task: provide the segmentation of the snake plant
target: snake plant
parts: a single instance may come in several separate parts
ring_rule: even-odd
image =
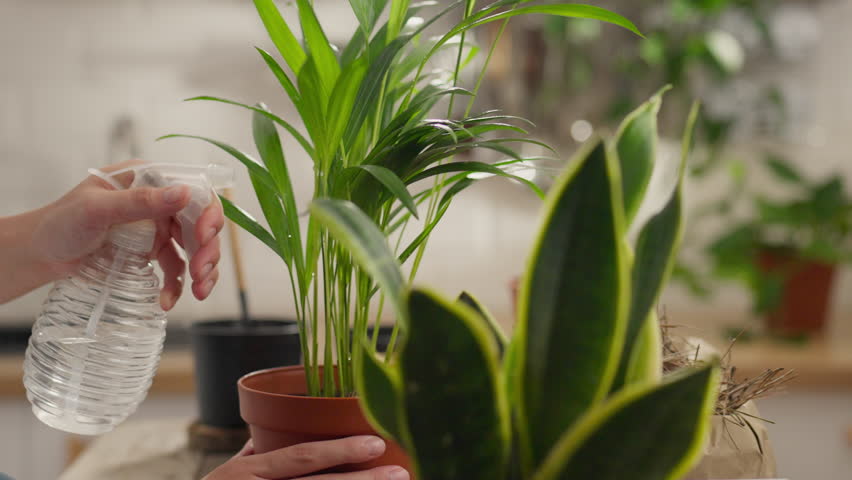
[[[697,108],[693,108],[684,136],[682,157],[673,161],[655,160],[661,92],[628,116],[613,138],[591,140],[576,156],[547,196],[542,224],[522,280],[514,335],[507,341],[482,306],[466,293],[454,302],[420,287],[404,292],[401,300],[408,308],[409,335],[389,363],[378,360],[367,347],[358,350],[355,373],[362,407],[378,431],[402,444],[411,455],[418,480],[491,480],[502,479],[547,480],[678,480],[696,459],[706,434],[718,384],[718,368],[713,362],[662,378],[661,346],[654,306],[671,271],[683,227],[683,172]],[[337,201],[325,200],[312,208],[339,212],[329,225],[366,220]],[[394,264],[389,248],[375,244],[375,254],[356,256],[363,264]],[[349,228],[331,228],[343,245],[371,243]]]
[[[279,10],[273,0],[254,0],[254,5],[280,57],[258,47],[257,51],[298,113],[300,123],[275,114],[262,104],[253,105],[211,96],[196,97],[189,100],[216,101],[247,109],[252,117],[252,130],[260,161],[230,145],[205,137],[187,135],[213,144],[246,166],[268,226],[262,224],[223,197],[225,215],[261,241],[281,258],[290,276],[290,291],[294,297],[309,392],[312,396],[353,395],[355,391],[350,329],[357,344],[367,337],[368,324],[381,318],[384,301],[373,302],[375,296],[386,298],[397,319],[389,351],[393,351],[399,331],[404,337],[408,307],[402,300],[403,275],[390,264],[367,272],[352,259],[376,253],[368,249],[374,242],[344,248],[325,224],[332,213],[319,208],[310,209],[306,230],[299,220],[306,208],[296,203],[285,153],[301,147],[313,162],[314,199],[345,201],[378,228],[369,231],[375,241],[390,239],[395,245],[394,260],[409,266],[409,280],[416,275],[428,238],[456,195],[475,181],[467,175],[473,172],[513,178],[541,193],[534,184],[511,173],[512,165],[523,160],[513,149],[513,145],[532,141],[514,117],[492,111],[470,113],[497,40],[480,52],[487,54],[471,90],[458,86],[460,72],[481,49],[465,37],[471,29],[496,21],[502,30],[512,17],[533,13],[593,19],[614,24],[638,33],[636,27],[623,17],[596,6],[558,3],[540,4],[526,0],[499,0],[479,7],[474,0],[411,3],[407,0],[349,0],[358,26],[346,45],[333,46],[310,0],[295,0],[295,10]],[[507,158],[495,164],[478,161],[448,161],[455,155],[476,149],[490,149]],[[339,384],[330,375],[321,380],[319,365],[338,364]],[[436,65],[433,58],[441,51],[455,58],[450,67]],[[452,17],[457,19],[434,36],[437,22]],[[301,28],[301,42],[290,27],[297,23]],[[377,328],[368,344],[375,350]],[[359,225],[336,225],[337,230]],[[288,135],[281,138],[279,128]]]

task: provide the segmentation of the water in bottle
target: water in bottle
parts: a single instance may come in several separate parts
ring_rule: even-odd
[[[159,281],[148,258],[156,231],[153,221],[142,221],[113,227],[104,246],[83,260],[75,274],[56,283],[45,302],[33,328],[25,359],[24,382],[34,415],[47,425],[67,432],[92,435],[108,432],[134,412],[145,397],[157,367],[165,335],[166,317],[159,304]]]

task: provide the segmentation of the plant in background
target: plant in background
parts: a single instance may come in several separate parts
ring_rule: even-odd
[[[416,289],[403,297],[409,316],[409,334],[390,364],[378,361],[365,344],[356,360],[356,377],[363,407],[379,431],[402,444],[413,458],[416,477],[421,480],[528,479],[662,480],[680,478],[697,457],[716,398],[719,371],[714,361],[661,379],[661,349],[658,322],[653,308],[672,267],[682,231],[682,175],[696,109],[688,122],[681,161],[656,162],[656,117],[660,104],[659,94],[628,117],[613,140],[594,139],[583,148],[547,196],[543,222],[522,280],[515,333],[509,343],[481,306],[467,294],[454,303],[426,290]],[[371,245],[372,255],[357,257],[366,269],[395,264],[393,255],[370,220],[340,200],[320,200],[312,208],[337,211],[340,215],[330,223],[337,239],[346,246]],[[654,169],[666,180],[650,184]]]
[[[677,97],[669,101],[665,117],[675,125],[683,116],[693,98],[702,98],[707,104],[720,89],[730,89],[747,71],[746,56],[750,53],[774,52],[775,41],[769,23],[770,15],[776,10],[775,0],[688,0],[616,1],[619,11],[631,18],[645,18],[647,26],[645,39],[635,42],[617,32],[602,32],[598,24],[579,19],[549,17],[544,20],[541,29],[542,54],[545,66],[538,81],[542,84],[533,90],[538,111],[547,118],[558,111],[552,106],[584,99],[593,88],[598,93],[602,87],[612,93],[603,104],[578,103],[577,117],[604,124],[616,122],[645,98],[648,92],[661,83],[673,84]],[[753,127],[764,133],[780,134],[787,113],[782,92],[771,83],[757,90],[746,102],[754,102],[750,109],[706,108],[700,113],[698,133],[702,142],[712,152],[699,163],[693,163],[692,170],[700,172],[710,168],[728,142],[735,127],[742,129],[750,126],[742,113],[762,112]],[[725,90],[726,97],[730,98],[732,92]],[[536,122],[541,115],[531,115]]]
[[[775,200],[762,195],[740,194],[751,203],[751,212],[744,219],[732,205],[743,200],[736,197],[725,199],[728,208],[723,209],[728,228],[707,248],[714,275],[739,282],[748,288],[753,296],[753,309],[755,313],[766,314],[776,311],[789,293],[789,279],[799,271],[813,264],[834,266],[852,260],[852,202],[846,191],[842,177],[836,174],[819,181],[809,180],[789,162],[779,155],[768,155],[763,163],[776,182],[788,185],[787,199]],[[747,171],[743,170],[739,175],[739,191],[744,192]],[[820,312],[812,311],[804,315],[820,316]]]
[[[773,0],[617,0],[607,4],[629,18],[642,19],[645,37],[638,42],[617,30],[602,30],[599,24],[581,19],[549,17],[525,25],[517,23],[508,31],[513,38],[514,61],[520,66],[523,91],[515,111],[540,125],[550,127],[554,139],[582,139],[596,127],[613,125],[661,83],[674,85],[674,91],[661,114],[661,123],[674,127],[685,114],[692,100],[698,98],[706,105],[700,114],[695,135],[702,148],[689,167],[694,181],[719,182],[712,173],[731,174],[730,183],[736,183],[737,161],[731,147],[740,141],[751,142],[756,138],[788,140],[794,132],[789,130],[790,111],[779,80],[760,74],[790,59],[784,44],[801,44],[802,31],[795,35],[774,24],[780,14],[791,5]],[[706,245],[705,238],[688,238],[686,252],[675,267],[673,278],[698,296],[705,298],[711,287],[707,277],[689,258]],[[712,222],[718,205],[707,205],[692,214],[693,222]]]
[[[398,332],[406,333],[408,309],[402,300],[403,278],[395,263],[409,264],[411,279],[416,274],[430,234],[445,213],[455,195],[475,182],[468,174],[475,172],[514,178],[538,190],[535,185],[510,173],[511,166],[524,160],[512,150],[513,143],[539,143],[525,137],[526,131],[511,123],[515,118],[492,111],[471,115],[473,101],[483,79],[484,67],[471,91],[456,86],[461,71],[478,49],[465,40],[469,29],[499,21],[502,29],[513,16],[535,13],[594,19],[614,23],[637,33],[635,26],[624,18],[595,6],[564,4],[535,5],[525,0],[499,0],[478,9],[473,0],[460,1],[440,6],[437,14],[421,18],[437,2],[412,4],[407,0],[349,0],[359,26],[346,45],[339,49],[332,45],[309,0],[295,1],[303,38],[300,43],[283,17],[272,0],[253,1],[271,39],[286,64],[286,70],[271,53],[257,49],[299,114],[306,133],[260,104],[253,106],[211,96],[190,99],[223,102],[251,110],[253,135],[261,162],[225,143],[202,137],[194,137],[216,145],[246,166],[269,229],[223,197],[225,215],[279,254],[289,272],[310,396],[347,396],[355,393],[350,336],[350,328],[358,345],[367,335],[367,325],[374,317],[379,320],[386,297],[397,318],[388,350],[393,352]],[[285,155],[285,145],[276,128],[283,128],[313,160],[315,202],[303,233]],[[323,201],[346,200],[346,212],[369,218],[371,241],[344,247],[333,235],[337,230],[362,226],[330,222],[345,212],[321,208]],[[389,238],[395,245],[395,262],[364,270],[354,260],[376,254],[370,247]],[[474,161],[443,163],[455,155],[476,149],[490,149],[506,156],[507,160],[493,164]],[[452,11],[462,19],[436,37],[427,37],[428,28]],[[433,70],[431,60],[440,51],[450,51],[455,60],[450,68]],[[455,103],[467,98],[467,106],[461,119],[450,118]],[[320,376],[320,365],[338,365],[339,383],[332,375]],[[371,302],[380,290],[383,297],[376,312],[371,312]],[[513,134],[507,138],[489,138],[495,131]],[[446,115],[440,114],[440,99],[447,99]],[[406,228],[421,228],[410,241]],[[378,328],[368,343],[374,351]],[[420,227],[411,221],[422,216]],[[483,63],[487,66],[493,47]]]

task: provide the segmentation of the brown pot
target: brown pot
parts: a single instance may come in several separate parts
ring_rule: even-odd
[[[253,372],[239,379],[238,386],[241,416],[249,426],[254,448],[257,453],[263,453],[301,443],[334,439],[356,435],[377,435],[374,429],[370,426],[360,408],[357,398],[308,397],[304,366],[290,366]],[[380,466],[397,465],[411,471],[409,459],[401,447],[393,442],[386,440],[387,449],[381,457],[366,463],[345,465],[330,471],[343,472],[363,470]]]
[[[823,332],[827,319],[835,273],[835,265],[799,258],[794,251],[777,249],[762,249],[758,256],[758,265],[764,272],[780,274],[784,276],[783,294],[779,305],[773,310],[767,313],[766,319],[770,329],[778,333],[787,334],[810,334]]]

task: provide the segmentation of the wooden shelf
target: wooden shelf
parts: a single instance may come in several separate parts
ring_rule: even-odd
[[[193,394],[195,390],[194,377],[194,369],[192,356],[189,350],[165,351],[161,358],[160,364],[149,394]],[[0,358],[0,397],[24,397],[26,393],[22,380],[23,376],[23,362],[24,356],[20,354],[2,354]]]
[[[820,340],[815,340],[803,345],[794,345],[763,341],[735,345],[732,352],[731,364],[737,368],[738,377],[753,377],[767,369],[782,368],[794,370],[798,376],[785,387],[790,390],[852,390],[852,342],[828,342]]]
[[[769,368],[782,368],[795,370],[798,377],[788,384],[787,390],[852,390],[852,343],[831,343],[823,341],[814,341],[808,344],[799,346],[765,342],[743,343],[734,347],[732,355],[732,364],[736,366],[739,376],[752,377]],[[150,391],[150,395],[165,394],[193,394],[195,390],[193,358],[189,350],[173,350],[164,353]],[[22,373],[23,354],[10,355],[0,355],[0,397],[22,397],[26,394],[22,382]]]

